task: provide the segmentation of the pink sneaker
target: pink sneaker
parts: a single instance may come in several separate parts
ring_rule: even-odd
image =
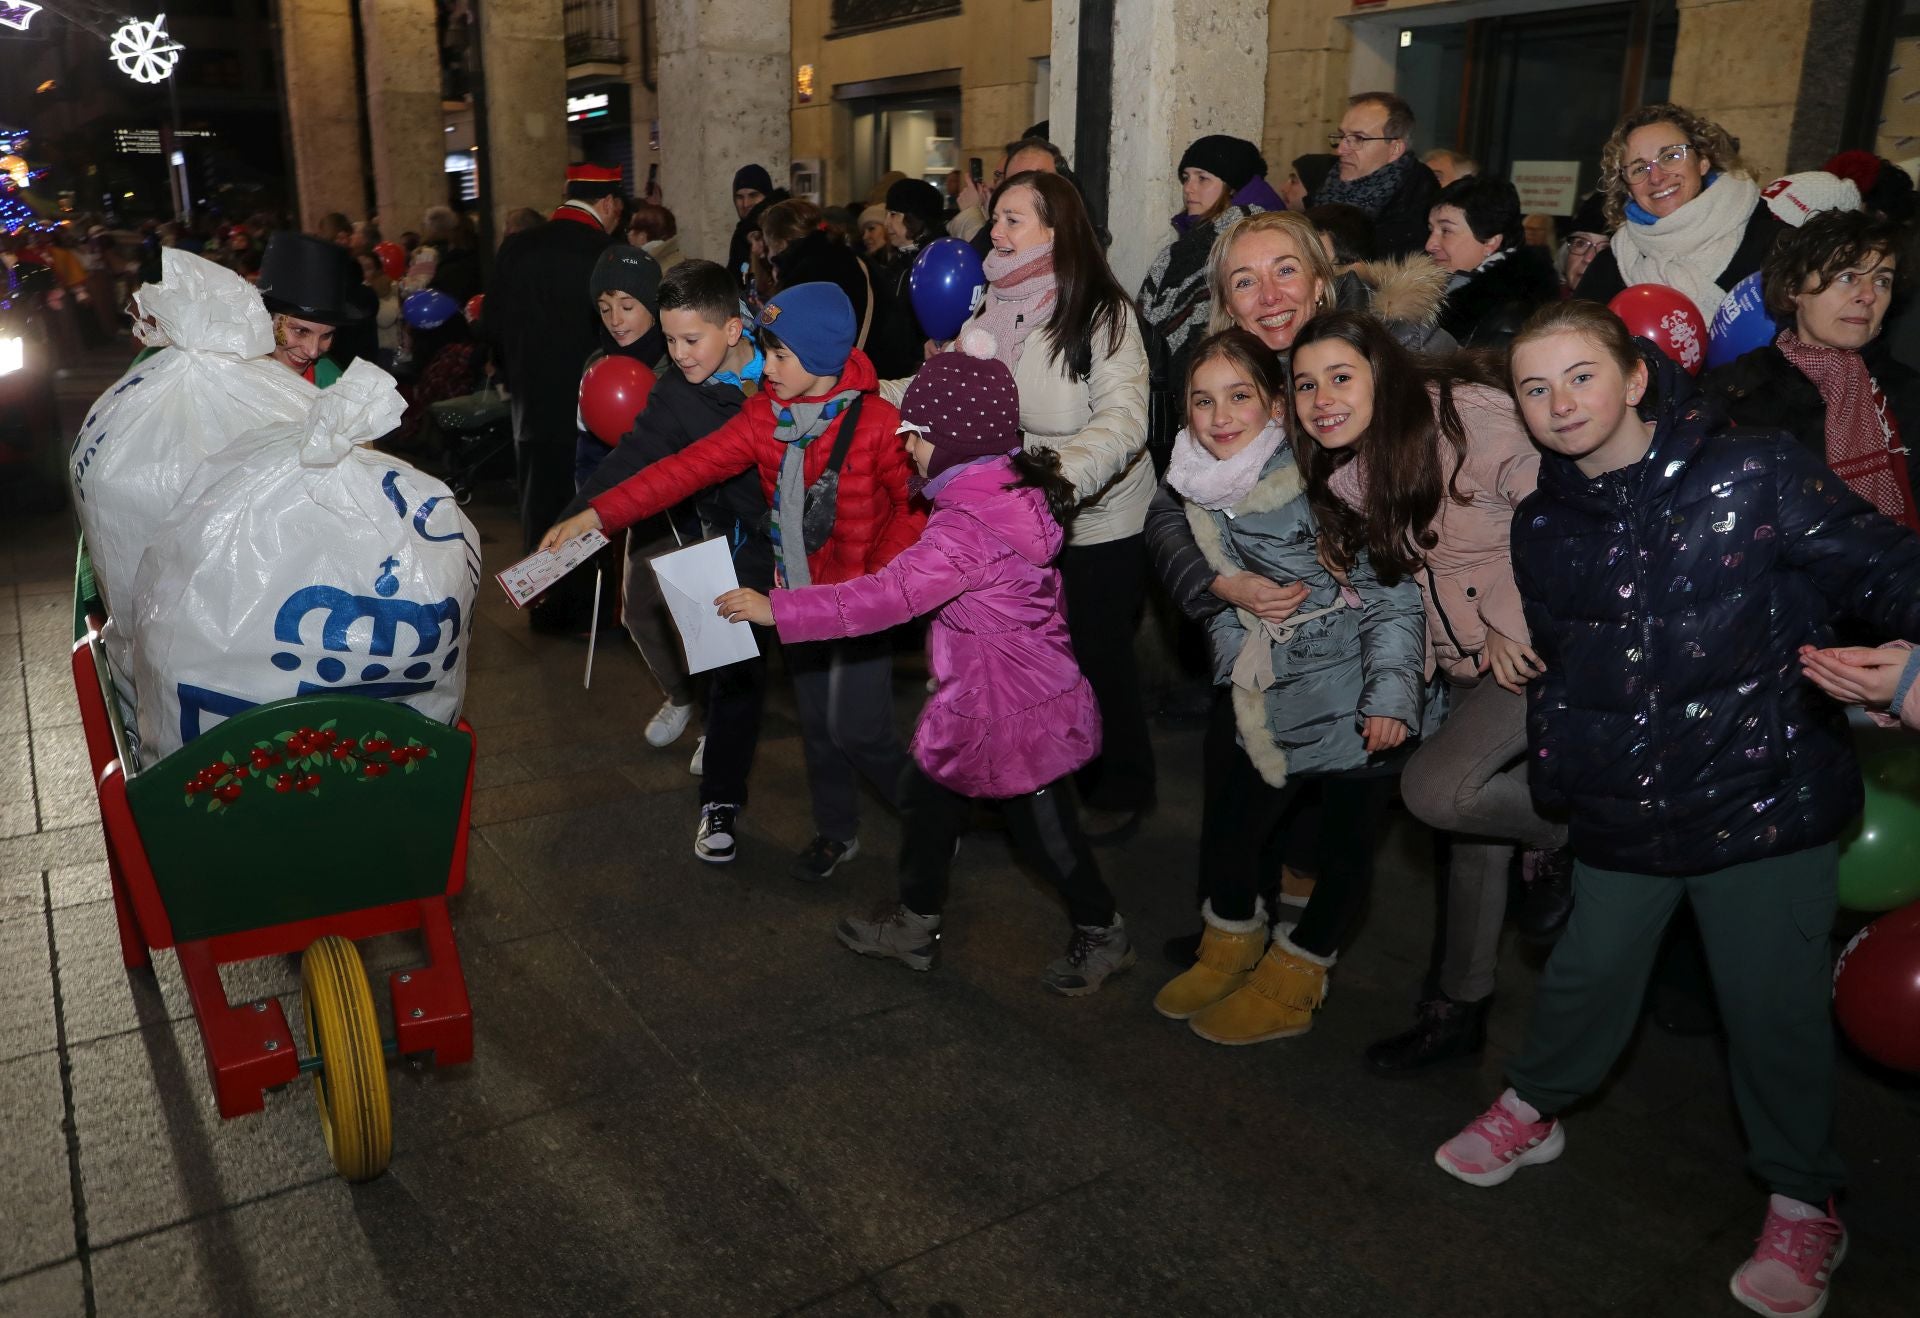
[[[1522,1166],[1546,1163],[1558,1158],[1564,1149],[1564,1136],[1558,1119],[1540,1120],[1541,1115],[1508,1088],[1489,1109],[1436,1152],[1435,1161],[1445,1171],[1468,1184],[1489,1187],[1504,1183]]]
[[[1770,1196],[1767,1215],[1753,1255],[1734,1273],[1729,1287],[1733,1296],[1746,1307],[1760,1314],[1815,1318],[1826,1309],[1830,1276],[1846,1255],[1847,1234],[1829,1202],[1825,1216],[1817,1208],[1777,1194]]]

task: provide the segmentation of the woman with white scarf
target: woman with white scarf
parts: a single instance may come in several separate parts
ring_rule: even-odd
[[[1609,249],[1596,255],[1581,281],[1576,296],[1605,304],[1626,287],[1647,282],[1672,287],[1694,302],[1704,322],[1710,323],[1722,300],[1739,281],[1758,270],[1785,225],[1773,214],[1739,160],[1737,144],[1724,128],[1677,105],[1664,103],[1642,107],[1623,119],[1604,148],[1601,170],[1607,220],[1616,226]]]

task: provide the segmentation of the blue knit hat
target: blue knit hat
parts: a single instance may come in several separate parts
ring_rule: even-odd
[[[844,368],[859,331],[850,300],[840,287],[830,282],[810,282],[784,289],[765,305],[754,325],[757,339],[769,332],[790,350],[805,369],[815,376],[837,376]]]

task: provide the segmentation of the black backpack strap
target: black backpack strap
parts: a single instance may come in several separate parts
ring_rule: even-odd
[[[837,474],[843,466],[852,443],[862,404],[866,395],[862,393],[856,396],[839,418],[840,422],[828,463],[822,474],[822,479],[828,473]]]

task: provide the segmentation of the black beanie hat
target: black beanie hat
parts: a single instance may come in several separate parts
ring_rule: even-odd
[[[756,163],[746,165],[737,170],[733,178],[732,191],[737,192],[743,189],[750,189],[764,194],[772,192],[772,182],[768,171],[761,165]]]
[[[1324,153],[1308,153],[1293,159],[1292,168],[1309,195],[1317,193],[1326,182],[1337,162],[1335,155]]]
[[[1605,195],[1603,191],[1596,191],[1588,194],[1580,201],[1568,224],[1567,233],[1581,232],[1605,235],[1611,233],[1612,227],[1607,222],[1604,209]]]
[[[657,322],[659,315],[659,293],[662,273],[655,259],[641,248],[622,244],[615,244],[604,249],[597,260],[590,277],[589,296],[596,301],[601,294],[612,291],[627,293],[641,303]]]
[[[885,202],[887,210],[920,216],[930,230],[941,230],[944,207],[940,192],[931,184],[921,179],[907,178],[895,181],[887,190]]]
[[[1218,177],[1228,185],[1229,194],[1236,193],[1255,177],[1265,177],[1267,165],[1257,146],[1245,140],[1225,135],[1210,135],[1198,139],[1191,144],[1180,159],[1178,168],[1181,172],[1190,167],[1198,167]]]

